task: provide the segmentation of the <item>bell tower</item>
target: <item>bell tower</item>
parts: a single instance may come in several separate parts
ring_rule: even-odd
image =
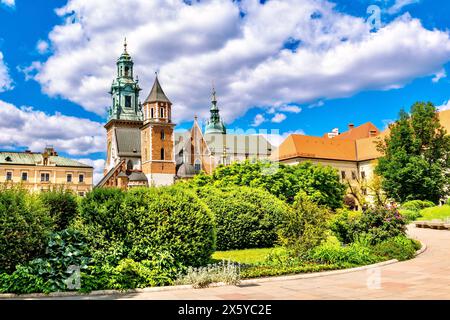
[[[141,142],[142,170],[148,180],[150,185],[168,185],[173,184],[176,171],[176,165],[174,155],[174,129],[175,125],[171,119],[171,110],[172,104],[165,94],[160,84],[157,74],[151,90],[143,105],[143,125],[141,128]]]
[[[140,163],[140,145],[131,145],[125,141],[128,141],[134,136],[139,139],[140,135],[139,129],[143,123],[143,118],[141,106],[139,99],[140,88],[138,78],[134,78],[133,61],[127,50],[127,44],[125,38],[123,51],[116,63],[116,76],[111,85],[110,93],[112,100],[112,104],[108,110],[108,120],[104,127],[107,131],[107,154],[104,175],[121,162],[121,160],[131,161],[134,167],[139,167]],[[131,150],[123,150],[127,148]]]

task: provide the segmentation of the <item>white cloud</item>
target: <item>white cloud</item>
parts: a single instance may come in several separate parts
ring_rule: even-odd
[[[77,159],[77,161],[78,161],[91,166],[94,168],[93,180],[93,184],[96,185],[103,177],[103,172],[105,164],[105,160],[103,159],[95,159],[85,158]]]
[[[0,52],[0,92],[6,91],[7,90],[12,89],[12,81],[9,75],[7,66],[6,65],[4,61],[2,52]]]
[[[317,102],[309,105],[308,108],[314,108],[323,106],[325,104],[324,101],[321,100]]]
[[[14,7],[15,5],[15,0],[1,0],[0,3],[1,3],[5,5],[10,7]]]
[[[441,105],[436,107],[438,110],[439,111],[450,110],[450,100],[449,100],[445,102]]]
[[[107,92],[115,73],[115,62],[122,50],[122,38],[127,35],[129,51],[135,60],[135,73],[140,75],[143,100],[151,87],[155,70],[159,70],[162,86],[174,104],[173,115],[175,123],[192,119],[195,113],[202,119],[208,115],[211,80],[215,80],[221,113],[226,121],[230,122],[253,107],[274,108],[288,104],[310,104],[321,99],[344,97],[366,90],[400,88],[415,78],[436,74],[450,58],[450,41],[448,32],[425,29],[419,20],[403,15],[376,32],[371,32],[363,17],[356,17],[335,11],[333,3],[323,0],[272,0],[262,4],[256,0],[237,1],[219,0],[200,2],[187,5],[181,1],[145,0],[92,1],[69,0],[66,6],[56,12],[66,20],[63,24],[55,27],[49,35],[53,54],[43,65],[36,77],[47,94],[64,97],[81,105],[87,110],[103,115],[110,102]],[[282,47],[288,39],[300,40],[300,46],[293,52]],[[320,18],[312,19],[310,15],[320,11]],[[246,14],[242,19],[239,14],[240,10]]]
[[[412,4],[418,3],[421,1],[419,0],[396,0],[393,6],[392,6],[386,11],[390,14],[395,14],[399,12],[405,7]]]
[[[445,69],[443,69],[441,70],[435,74],[433,78],[432,77],[432,82],[435,83],[439,82],[442,79],[447,77],[447,75]]]
[[[0,100],[0,148],[26,147],[33,151],[42,151],[46,145],[54,145],[57,151],[61,152],[65,152],[72,155],[82,155],[99,152],[103,152],[105,147],[106,135],[102,124],[90,120],[63,115],[59,113],[52,115],[45,114],[44,112],[35,110],[31,107],[17,107],[12,104]]]
[[[265,117],[261,114],[257,114],[255,117],[251,126],[256,127],[257,127],[262,124],[262,123],[266,121]]]
[[[42,65],[42,63],[38,61],[34,61],[31,65],[25,67],[21,66],[17,66],[17,69],[18,71],[23,73],[26,81],[33,79],[38,71],[41,69]]]
[[[280,113],[276,113],[272,119],[271,118],[271,122],[276,123],[280,123],[286,119],[287,118],[285,114]]]
[[[39,40],[36,46],[37,51],[41,54],[44,54],[48,52],[49,46],[48,42],[47,42],[43,40]]]
[[[273,146],[278,147],[288,136],[292,134],[296,134],[305,135],[305,133],[303,130],[299,129],[294,131],[289,131],[282,134],[270,134],[264,135]]]
[[[303,110],[300,107],[292,105],[284,105],[277,109],[279,110],[279,111],[295,113],[299,113]]]

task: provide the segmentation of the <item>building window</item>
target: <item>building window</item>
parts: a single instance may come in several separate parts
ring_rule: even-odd
[[[160,159],[163,160],[165,159],[165,155],[164,148],[161,148],[160,153]]]
[[[12,172],[7,172],[6,175],[6,181],[11,181],[12,179]]]
[[[158,117],[163,118],[164,116],[164,109],[162,106],[160,109],[160,116]]]
[[[79,194],[78,195],[82,197],[86,196],[85,195],[85,192],[81,191],[77,193]]]
[[[151,118],[154,118],[154,111],[152,107],[150,110],[151,114]]]
[[[194,168],[196,173],[199,173],[201,169],[201,164],[199,160],[196,160],[195,165],[194,163]]]
[[[161,140],[164,140],[165,138],[165,134],[164,130],[161,130]]]
[[[71,183],[72,181],[72,174],[67,174],[67,180],[66,178],[67,182],[67,183]]]
[[[129,75],[129,67],[127,67],[129,66],[125,67],[125,76],[128,77]]]
[[[345,171],[341,171],[341,176],[342,180],[345,180],[346,179],[346,175]]]
[[[131,96],[125,96],[125,107],[127,108],[131,108]]]
[[[355,180],[357,179],[357,176],[355,171],[352,171],[352,179]]]
[[[26,172],[22,172],[21,176],[21,180],[23,181],[27,181],[28,179],[28,173]]]
[[[361,173],[361,177],[364,181],[366,177],[366,175],[364,171],[363,170]]]
[[[41,182],[49,182],[50,174],[48,173],[41,173]]]
[[[84,175],[83,174],[79,174],[79,183],[83,183],[84,181]]]

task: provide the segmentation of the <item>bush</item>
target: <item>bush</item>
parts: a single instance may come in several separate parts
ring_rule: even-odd
[[[412,200],[406,202],[401,205],[401,209],[416,211],[419,211],[425,208],[432,207],[436,205],[433,202],[425,200]]]
[[[370,248],[367,247],[358,243],[352,243],[346,246],[342,246],[339,242],[333,243],[326,242],[317,247],[313,248],[308,254],[308,257],[311,261],[319,263],[336,264],[344,264],[348,263],[354,265],[364,265],[374,263],[380,260],[371,252]]]
[[[49,210],[50,214],[54,221],[56,225],[56,230],[62,230],[66,229],[76,216],[78,212],[78,206],[77,199],[73,192],[69,190],[57,190],[46,192],[41,193],[40,197],[45,207]]]
[[[370,208],[363,213],[358,223],[356,236],[359,234],[367,234],[371,239],[373,244],[378,243],[393,237],[406,235],[406,221],[400,214],[397,209],[393,208],[391,209],[383,207],[377,207],[373,208]]]
[[[329,215],[329,211],[325,208],[318,205],[310,200],[307,196],[300,192],[297,196],[292,210],[285,211],[285,213],[282,226],[279,233],[282,244],[289,250],[291,250],[297,256],[301,256],[311,249],[320,244],[322,240],[326,237],[326,231],[328,230],[327,219]]]
[[[240,265],[224,261],[215,264],[211,264],[205,267],[195,268],[189,267],[186,274],[181,276],[177,279],[176,284],[183,285],[191,285],[195,288],[203,288],[207,287],[212,283],[216,283],[221,282],[225,283],[229,285],[237,285],[240,281]]]
[[[217,232],[217,250],[247,249],[252,248],[263,248],[272,247],[278,239],[277,230],[281,222],[282,216],[291,209],[285,203],[269,193],[261,189],[244,187],[231,187],[222,189],[216,188],[202,188],[198,190],[198,194],[211,210],[215,216]]]
[[[161,252],[168,252],[175,258],[176,262],[188,266],[197,266],[207,264],[214,249],[215,236],[214,227],[214,221],[210,211],[197,197],[194,193],[176,186],[156,188],[135,188],[125,192],[115,189],[97,189],[90,193],[81,201],[80,212],[80,219],[76,225],[87,238],[93,252],[94,258],[100,261],[105,261],[114,266],[122,259],[129,258],[139,262],[152,259],[155,255]]]
[[[329,226],[332,231],[339,241],[345,244],[350,243],[354,241],[355,233],[359,232],[359,222],[361,218],[361,212],[357,211],[352,211],[341,209],[334,214],[329,221]]]
[[[411,210],[405,209],[400,209],[399,212],[404,218],[407,223],[414,221],[421,217],[422,217],[420,211]]]
[[[15,270],[16,265],[25,263],[43,254],[48,237],[52,230],[54,225],[53,221],[37,195],[33,195],[22,189],[18,188],[5,189],[5,188],[0,191],[0,272],[11,272]]]
[[[43,292],[47,293],[57,291],[64,291],[71,287],[75,288],[79,285],[77,276],[74,272],[87,269],[87,264],[90,260],[87,256],[87,248],[81,236],[77,231],[65,230],[51,235],[43,257],[35,259],[23,265],[18,266],[15,272],[10,275],[4,275],[0,280],[0,287],[3,292],[18,293],[22,293]]]
[[[375,245],[372,249],[373,253],[378,256],[383,257],[390,259],[396,259],[401,261],[413,258],[415,255],[416,250],[420,249],[421,245],[418,241],[410,239],[404,236],[399,236],[383,241]]]

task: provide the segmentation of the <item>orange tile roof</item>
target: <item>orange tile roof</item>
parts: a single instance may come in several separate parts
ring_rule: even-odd
[[[294,134],[289,135],[272,154],[271,159],[280,161],[295,158],[321,159],[347,161],[362,161],[376,159],[382,156],[382,153],[377,150],[377,143],[390,133],[389,128],[381,132],[371,123],[369,122],[333,138],[309,136]],[[450,135],[450,110],[446,110],[439,113],[440,123],[447,131]],[[374,137],[369,137],[370,130],[376,130],[378,135]]]
[[[283,142],[273,153],[271,158],[281,160],[299,157],[306,158],[352,161],[356,161],[356,146],[354,141],[350,140],[338,140],[320,137],[309,136],[296,134],[290,134]]]
[[[337,136],[332,138],[333,139],[342,139],[355,140],[359,139],[368,138],[372,136],[370,131],[374,131],[376,136],[380,132],[377,127],[370,122],[368,122],[364,124],[357,127],[352,128],[345,132],[344,132]]]

